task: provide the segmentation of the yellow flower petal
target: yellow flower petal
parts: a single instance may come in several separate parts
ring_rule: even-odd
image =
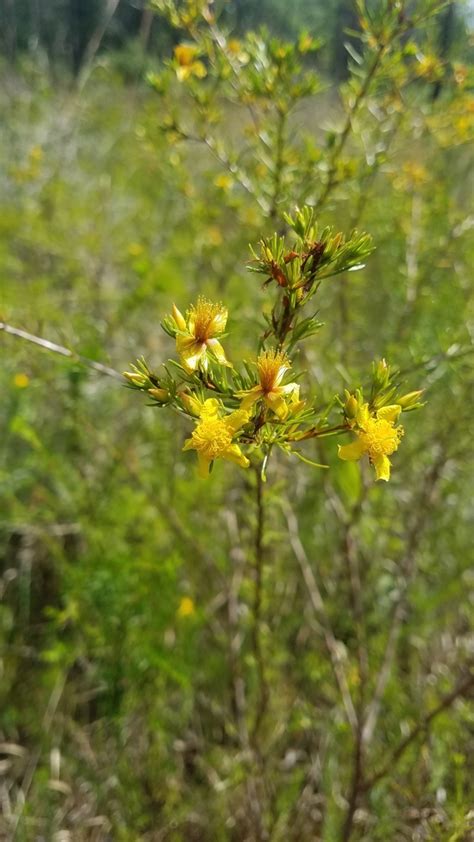
[[[217,399],[213,398],[210,398],[205,400],[201,407],[199,414],[201,418],[208,418],[212,416],[217,416],[221,407],[221,405]]]
[[[231,413],[225,420],[226,425],[229,430],[234,434],[244,426],[248,422],[249,418],[249,413],[245,411],[242,408]]]
[[[219,334],[224,332],[226,327],[228,315],[228,311],[224,308],[219,310],[214,316],[211,320],[209,327],[209,332]]]
[[[212,338],[212,339],[207,340],[207,346],[220,364],[230,366],[230,364],[227,360],[224,350],[220,342],[216,339]]]
[[[386,420],[390,422],[396,422],[401,412],[401,406],[397,404],[381,407],[377,412],[377,418],[381,420]]]
[[[198,474],[200,478],[205,479],[209,476],[209,466],[213,460],[209,459],[206,455],[199,451],[197,452],[198,462]]]
[[[257,401],[262,397],[262,390],[260,386],[256,386],[248,390],[239,391],[235,393],[237,398],[242,398],[241,409],[243,410],[247,410]]]
[[[389,481],[390,477],[390,469],[391,465],[390,461],[387,456],[381,455],[376,458],[373,462],[374,467],[376,472],[376,480],[380,480]]]
[[[286,395],[293,395],[295,392],[299,397],[299,391],[300,387],[299,384],[293,382],[285,385],[278,387],[278,393]]]
[[[360,428],[363,429],[366,427],[370,419],[369,405],[365,403],[359,407],[357,411],[356,418],[357,423]]]
[[[265,402],[269,407],[277,416],[280,420],[284,420],[288,414],[288,407],[283,397],[280,394],[270,393],[264,396]]]
[[[355,461],[359,460],[365,451],[365,449],[360,439],[358,439],[348,444],[342,446],[338,445],[338,455],[342,460],[347,461]]]
[[[237,444],[231,444],[222,454],[222,458],[232,462],[244,468],[249,467],[250,463],[248,459],[244,455]]]
[[[180,336],[176,336],[176,345],[177,351],[182,360],[189,371],[194,371],[197,367],[206,350],[206,345],[191,338]]]

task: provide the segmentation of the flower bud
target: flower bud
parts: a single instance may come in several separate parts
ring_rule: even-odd
[[[170,397],[169,393],[166,389],[153,387],[153,388],[148,389],[148,393],[150,396],[163,403],[167,401]]]
[[[384,388],[389,383],[390,370],[390,366],[386,363],[385,359],[381,359],[378,363],[374,364],[374,381],[378,387]]]
[[[175,322],[178,329],[182,331],[186,331],[186,323],[185,319],[179,309],[173,303],[172,312],[172,316]]]
[[[186,410],[191,414],[195,416],[199,416],[202,408],[203,403],[193,396],[183,391],[179,391],[177,395]]]
[[[408,393],[396,401],[403,409],[407,409],[415,405],[419,400],[424,390],[419,390]]]
[[[351,394],[347,393],[347,397],[346,401],[344,405],[344,412],[347,418],[352,419],[356,417],[359,405],[357,400],[355,396]]]
[[[141,388],[145,386],[147,382],[147,377],[143,374],[136,372],[123,372],[123,377],[127,379],[131,383],[135,386]]]

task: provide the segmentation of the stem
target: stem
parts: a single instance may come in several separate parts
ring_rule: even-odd
[[[301,441],[313,438],[319,438],[335,434],[339,432],[346,432],[351,429],[349,424],[342,424],[329,428],[324,428],[320,430],[313,428],[305,432],[304,434],[297,437],[288,437],[288,441]]]
[[[246,559],[242,547],[242,543],[235,512],[227,511],[226,517],[229,535],[234,545],[231,549],[231,557],[234,562],[231,578],[229,583],[227,603],[228,609],[229,641],[229,658],[232,681],[233,709],[241,749],[251,766],[246,771],[246,788],[248,805],[257,841],[262,838],[262,806],[258,787],[253,768],[252,752],[247,724],[247,696],[243,663],[242,658],[242,643],[243,635],[240,628],[239,615],[239,593],[244,573]]]
[[[267,708],[269,696],[261,639],[261,626],[264,556],[263,538],[264,532],[264,505],[263,494],[264,486],[260,465],[256,470],[256,511],[257,515],[255,535],[255,584],[253,608],[253,621],[252,640],[257,669],[258,681],[258,698],[255,719],[252,734],[255,743],[257,740],[261,724]]]
[[[396,749],[391,753],[388,760],[380,770],[362,784],[360,791],[367,792],[376,784],[389,773],[393,771],[393,768],[410,745],[422,734],[427,732],[429,727],[434,719],[443,712],[450,708],[453,703],[459,698],[465,695],[474,685],[474,673],[472,673],[463,680],[448,694],[443,697],[436,707],[419,722],[400,743]]]
[[[290,545],[301,570],[315,618],[322,633],[336,683],[340,693],[347,720],[356,739],[359,729],[359,721],[347,680],[337,641],[333,631],[323,598],[322,594],[305,549],[301,541],[298,520],[288,499],[283,499],[282,508],[287,521]]]
[[[363,780],[362,770],[363,754],[362,731],[361,733],[360,722],[357,730],[354,751],[353,766],[351,788],[349,796],[347,812],[342,831],[341,842],[348,842],[352,833],[354,816],[357,808],[359,794],[362,788]]]
[[[0,331],[2,330],[6,333],[30,342],[39,346],[45,349],[69,358],[102,374],[104,374],[124,382],[122,375],[117,371],[108,366],[92,360],[53,342],[42,338],[0,321]]]
[[[277,209],[281,188],[283,168],[283,158],[285,134],[285,129],[287,117],[287,112],[278,108],[278,117],[276,133],[276,145],[275,150],[276,156],[273,183],[273,192],[269,215],[271,219],[275,219],[277,215]]]
[[[337,165],[339,158],[343,151],[352,127],[352,122],[358,111],[360,106],[368,91],[378,68],[381,60],[386,49],[386,44],[382,43],[379,45],[373,61],[360,88],[352,106],[347,115],[345,124],[337,142],[334,146],[330,161],[328,177],[324,188],[315,206],[317,212],[319,211],[326,201],[329,195],[336,184]]]

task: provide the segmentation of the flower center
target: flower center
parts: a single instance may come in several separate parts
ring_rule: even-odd
[[[404,431],[401,426],[395,427],[392,422],[382,419],[370,419],[367,423],[365,430],[359,434],[362,442],[371,459],[384,455],[388,456],[397,450]]]
[[[266,394],[272,391],[281,379],[284,373],[290,366],[287,357],[283,354],[273,351],[268,351],[259,355],[257,362],[260,384],[262,391]]]
[[[227,450],[232,441],[232,436],[224,420],[221,419],[215,418],[206,418],[199,423],[192,434],[192,439],[193,447],[210,459],[215,459]]]
[[[197,302],[196,307],[191,311],[194,318],[194,335],[197,341],[204,343],[209,339],[223,332],[225,324],[221,325],[218,316],[223,316],[226,311],[220,304],[215,304],[204,298],[200,297]]]

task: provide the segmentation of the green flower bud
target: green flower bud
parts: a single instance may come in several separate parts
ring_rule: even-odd
[[[359,404],[355,396],[351,394],[348,394],[346,401],[344,405],[344,412],[347,418],[352,419],[356,417],[359,405]]]
[[[381,388],[386,387],[389,381],[390,371],[390,366],[386,363],[385,359],[381,359],[378,363],[374,364],[373,373],[374,371],[374,380],[375,384]]]
[[[168,401],[170,397],[169,393],[166,389],[153,387],[153,388],[148,389],[148,394],[160,402],[163,403]]]
[[[148,380],[146,376],[142,374],[133,372],[123,372],[123,377],[127,379],[131,383],[135,386],[142,388],[147,384]]]
[[[396,401],[403,409],[407,409],[413,406],[418,403],[419,399],[423,393],[424,390],[419,390],[408,393]]]

